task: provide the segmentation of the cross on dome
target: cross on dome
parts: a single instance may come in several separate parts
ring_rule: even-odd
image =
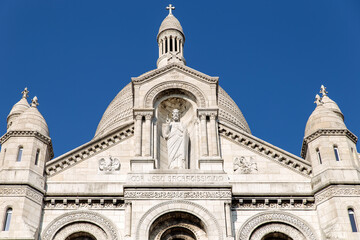
[[[175,8],[172,4],[168,4],[170,5],[165,8],[168,10],[169,10],[169,15],[172,15],[172,10],[175,10]]]
[[[29,91],[28,90],[26,86],[25,89],[21,92],[23,96],[21,97],[24,98],[26,99],[28,96]]]
[[[38,102],[38,98],[36,96],[32,99],[32,103],[31,106],[36,108],[39,104]]]
[[[320,92],[322,95],[322,97],[327,96],[328,91],[327,93],[326,88],[326,87],[323,86],[325,85],[321,85],[321,89]]]

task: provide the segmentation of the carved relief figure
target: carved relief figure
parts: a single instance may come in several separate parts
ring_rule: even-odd
[[[258,170],[257,168],[257,164],[254,162],[252,157],[249,158],[251,159],[247,159],[243,156],[239,157],[235,157],[234,160],[234,171],[235,173],[239,173],[248,174]]]
[[[163,127],[163,136],[167,141],[168,157],[169,169],[186,169],[187,160],[188,138],[188,134],[186,129],[180,121],[180,114],[178,109],[174,109],[172,112],[172,121],[169,119],[167,119]]]
[[[111,172],[120,170],[120,165],[121,167],[120,161],[116,158],[111,157],[113,156],[109,156],[109,158],[101,158],[99,161],[99,170],[102,171],[107,172]]]

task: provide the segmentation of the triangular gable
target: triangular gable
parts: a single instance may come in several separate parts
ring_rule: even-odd
[[[176,69],[185,74],[193,77],[202,81],[209,83],[217,83],[219,78],[220,77],[212,77],[210,76],[195,70],[189,67],[177,63],[173,63],[158,69],[152,70],[143,74],[138,77],[135,77],[131,78],[133,83],[135,84],[139,84],[148,81],[174,69]]]
[[[294,155],[267,142],[245,132],[235,130],[232,128],[220,123],[219,126],[219,134],[224,137],[244,147],[252,150],[257,152],[261,155],[266,157],[271,160],[275,161],[281,165],[305,176],[310,178],[312,173],[312,169],[311,164],[307,162],[301,158]]]
[[[100,138],[91,140],[91,141],[72,150],[48,162],[45,169],[47,175],[51,176],[60,172],[76,164],[77,163],[89,158],[93,156],[99,152],[107,149],[113,145],[119,142],[129,138],[134,135],[134,127],[133,123],[124,126],[119,129],[108,134]]]

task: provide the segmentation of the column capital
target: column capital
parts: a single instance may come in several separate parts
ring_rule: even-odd
[[[137,108],[139,109],[133,109],[133,114],[135,118],[138,116],[145,116],[146,119],[148,115],[149,117],[150,115],[150,120],[151,118],[154,114],[154,109],[152,108],[147,108],[141,109]]]
[[[218,115],[218,108],[198,108],[197,111],[198,116],[203,116],[201,115],[209,116],[211,120],[211,118],[217,119],[216,118]]]

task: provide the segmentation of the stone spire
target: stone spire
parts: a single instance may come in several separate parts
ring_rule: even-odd
[[[185,38],[182,27],[178,19],[174,16],[172,12],[176,8],[170,4],[166,8],[169,12],[168,16],[164,19],[159,29],[159,32],[157,36],[157,40],[159,48],[159,57],[157,61],[157,67],[160,68],[168,64],[173,63],[179,63],[184,65],[186,64],[185,60],[183,56],[183,49]]]

